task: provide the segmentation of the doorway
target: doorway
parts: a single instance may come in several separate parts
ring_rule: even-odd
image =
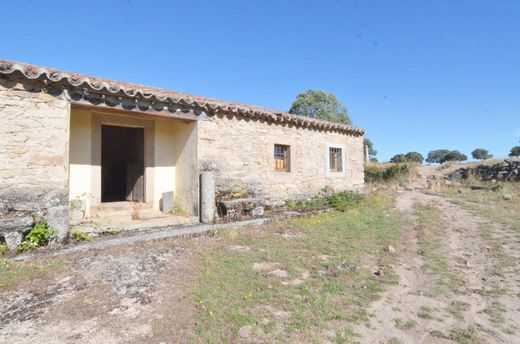
[[[101,190],[101,202],[119,202],[124,201],[145,202],[144,157],[144,128],[137,128],[106,125],[102,125],[101,129],[102,133],[101,138],[101,173],[102,177]]]

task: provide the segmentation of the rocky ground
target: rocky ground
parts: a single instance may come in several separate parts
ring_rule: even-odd
[[[363,343],[520,343],[520,232],[510,226],[473,211],[463,203],[427,187],[427,176],[447,173],[432,166],[420,169],[420,178],[405,188],[398,188],[396,206],[402,216],[404,234],[401,245],[397,247],[398,263],[393,267],[399,283],[388,285],[377,300],[370,305],[368,322],[356,324],[350,341]],[[8,284],[0,286],[0,343],[180,343],[197,341],[197,304],[193,294],[202,272],[195,257],[206,248],[207,240],[219,240],[206,237],[200,238],[168,240],[150,243],[134,243],[95,250],[72,252],[65,255],[31,259],[19,263],[0,259],[0,271]],[[329,338],[323,339],[317,333],[316,342],[335,342]],[[252,337],[239,333],[238,337],[245,341]],[[245,246],[233,246],[232,250],[246,250]]]

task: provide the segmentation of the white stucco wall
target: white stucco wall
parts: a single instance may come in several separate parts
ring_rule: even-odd
[[[91,157],[92,147],[92,115],[90,111],[80,110],[72,110],[70,120],[70,138],[69,159],[70,163],[69,174],[69,200],[80,198],[86,200],[87,204],[87,211],[86,215],[89,216],[90,203],[92,192],[92,161]]]

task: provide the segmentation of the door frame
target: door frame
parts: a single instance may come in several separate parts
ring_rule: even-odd
[[[154,170],[154,165],[155,161],[154,157],[155,143],[155,121],[129,116],[100,114],[94,112],[92,115],[92,154],[91,158],[93,171],[92,172],[92,200],[91,205],[95,206],[102,204],[101,199],[101,188],[102,184],[101,177],[101,157],[102,151],[101,134],[102,126],[107,125],[136,128],[144,128],[144,186],[144,199],[146,204],[153,204]]]

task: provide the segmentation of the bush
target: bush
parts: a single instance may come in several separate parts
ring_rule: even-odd
[[[310,210],[315,209],[334,208],[340,211],[344,211],[350,207],[355,203],[359,203],[365,197],[357,192],[345,191],[343,192],[335,193],[331,193],[327,195],[318,196],[306,201],[287,201],[285,206],[287,209],[299,211]]]
[[[72,237],[73,235],[74,240],[79,241],[92,241],[92,236],[87,233],[80,231],[75,231],[77,232],[73,232]]]
[[[45,222],[40,222],[35,225],[27,234],[24,241],[17,248],[18,252],[22,252],[26,251],[30,249],[34,249],[40,246],[46,245],[51,237],[56,234],[56,230],[51,227]]]
[[[382,182],[390,182],[399,180],[403,177],[407,177],[410,173],[411,169],[411,165],[407,163],[400,164],[372,164],[365,166],[365,180],[367,183]]]
[[[6,243],[0,243],[0,257],[5,256],[8,252],[8,248]]]

